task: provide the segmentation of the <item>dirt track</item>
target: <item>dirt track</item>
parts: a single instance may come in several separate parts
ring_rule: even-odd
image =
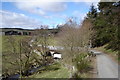
[[[97,62],[96,60],[97,64],[98,76],[96,77],[101,78],[118,78],[118,64],[115,62],[105,54],[103,53],[99,54],[101,55],[97,55]]]

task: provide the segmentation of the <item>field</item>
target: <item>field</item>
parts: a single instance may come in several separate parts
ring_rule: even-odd
[[[47,37],[38,37],[37,40],[37,44],[44,44],[46,42],[47,45],[52,46],[56,46],[57,44],[56,38],[54,36],[51,36]]]
[[[7,51],[12,52],[15,50],[15,52],[19,52],[19,41],[29,37],[31,36],[2,36],[2,52],[9,52]]]

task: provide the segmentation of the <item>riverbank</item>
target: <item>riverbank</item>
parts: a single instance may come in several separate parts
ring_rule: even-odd
[[[63,66],[59,63],[55,63],[55,64],[45,67],[41,68],[38,72],[28,77],[29,78],[69,78],[69,72],[67,68]]]

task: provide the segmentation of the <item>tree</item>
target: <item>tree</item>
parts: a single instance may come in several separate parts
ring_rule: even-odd
[[[80,52],[87,51],[88,49],[89,44],[90,46],[90,40],[92,33],[92,28],[91,30],[92,25],[90,21],[86,19],[87,20],[84,20],[81,26],[75,23],[77,22],[73,21],[71,20],[73,19],[69,19],[67,23],[66,21],[66,25],[65,23],[62,28],[60,33],[59,34],[58,38],[59,44],[60,45],[64,47],[64,52],[67,53],[62,55],[66,57],[64,58],[67,59],[66,61],[70,62],[68,61],[72,62],[72,59],[76,57],[76,55],[80,53]],[[78,27],[79,26],[81,27]]]
[[[82,44],[83,46],[81,47],[85,47],[85,45],[88,49],[88,47],[91,48],[92,46],[92,41],[94,40],[95,36],[95,31],[93,29],[93,25],[91,21],[92,20],[90,20],[86,18],[85,17],[84,21],[83,21],[81,26],[79,30],[81,30],[79,32],[81,33],[79,33],[81,38]]]
[[[32,57],[31,54],[32,49],[30,48],[28,43],[29,43],[30,38],[24,39],[23,37],[19,36],[4,36],[5,43],[2,44],[6,47],[6,50],[3,50],[2,54],[3,53],[2,61],[3,61],[2,67],[3,65],[2,71],[3,69],[3,74],[4,76],[8,76],[16,73],[21,73],[28,69],[30,66],[30,60],[28,60]],[[20,37],[19,38],[19,39],[16,38]],[[9,48],[7,48],[8,46]],[[10,48],[10,50],[8,49]]]
[[[91,20],[93,24],[93,28],[95,32],[96,37],[95,35],[94,39],[96,39],[92,41],[93,46],[96,47],[102,46],[106,44],[108,44],[107,48],[109,49],[118,50],[118,47],[116,46],[119,42],[118,35],[117,37],[118,33],[118,29],[119,23],[118,21],[120,20],[118,16],[119,16],[120,12],[119,10],[120,8],[120,2],[99,2],[98,6],[99,12],[97,12],[97,16],[96,17],[92,17],[96,15],[93,14],[96,14],[96,11],[92,5],[91,8],[87,16],[87,19]]]
[[[93,19],[97,17],[97,8],[95,8],[93,4],[92,4],[90,8],[90,10],[87,15],[87,17]]]
[[[35,38],[34,36],[35,40],[35,43],[34,41],[35,45],[33,45],[34,47],[34,49],[36,49],[40,52],[42,57],[43,63],[46,63],[47,62],[47,58],[45,53],[48,51],[48,50],[47,46],[49,45],[48,39],[49,41],[50,36],[47,34],[49,34],[48,29],[45,28],[44,30],[43,26],[40,27],[40,28],[36,29],[35,33],[36,32]],[[40,45],[42,46],[37,46]],[[41,28],[41,27],[42,27],[43,28]]]
[[[21,40],[20,39],[19,44],[20,48],[18,49],[20,49],[18,62],[20,66],[20,72],[19,70],[21,76],[25,71],[26,71],[31,68],[31,63],[32,59],[31,61],[32,55],[32,51],[33,53],[32,48],[29,43],[31,39],[32,38],[29,38]]]
[[[70,18],[63,26],[61,29],[61,31],[58,36],[58,39],[57,39],[59,43],[60,44],[57,44],[61,46],[65,48],[61,51],[63,51],[63,62],[64,64],[68,64],[67,67],[71,72],[72,75],[75,71],[76,70],[78,70],[78,72],[85,70],[88,66],[87,63],[88,65],[88,59],[85,59],[85,57],[89,54],[87,54],[90,43],[91,37],[93,32],[92,29],[92,25],[90,21],[91,20],[86,19],[83,21],[81,25],[78,25],[75,20]],[[74,67],[75,69],[73,70],[72,68]]]

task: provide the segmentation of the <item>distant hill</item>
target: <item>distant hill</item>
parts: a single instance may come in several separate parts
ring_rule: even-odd
[[[0,28],[0,35],[36,35],[36,33],[35,32],[39,30],[39,31],[43,32],[41,31],[44,31],[48,34],[54,34],[54,35],[58,33],[59,31],[59,29],[29,29],[15,28]]]

